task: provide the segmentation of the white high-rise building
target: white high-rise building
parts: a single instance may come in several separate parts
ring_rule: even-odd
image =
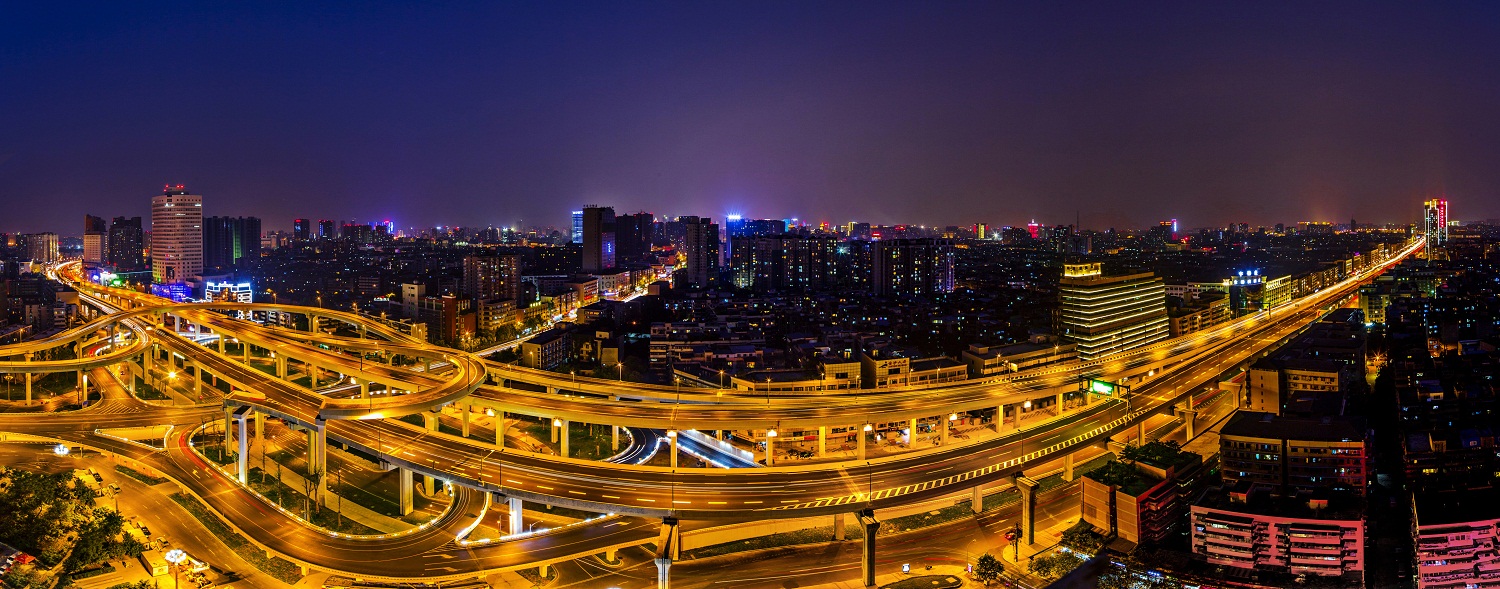
[[[203,220],[201,196],[188,194],[183,185],[166,186],[163,194],[152,198],[151,252],[153,280],[158,283],[183,283],[203,272]]]

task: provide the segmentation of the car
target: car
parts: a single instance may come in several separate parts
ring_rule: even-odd
[[[120,493],[121,491],[120,487],[115,483],[111,483],[107,486],[112,492],[116,493]]]
[[[102,477],[94,468],[90,467],[87,471],[96,483],[103,483]]]
[[[144,525],[140,525],[139,528],[143,536],[150,538],[151,534],[150,530]]]

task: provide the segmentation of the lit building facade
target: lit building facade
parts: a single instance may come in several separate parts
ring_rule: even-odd
[[[203,271],[203,233],[202,196],[188,193],[181,184],[166,190],[152,199],[151,251],[153,280],[158,283],[184,283],[190,278],[201,275]]]
[[[1448,201],[1444,198],[1438,198],[1424,201],[1423,227],[1428,247],[1434,247],[1444,245],[1448,239],[1448,227],[1450,215]]]
[[[1490,588],[1500,586],[1500,518],[1500,490],[1490,489],[1449,492],[1420,493],[1415,496],[1416,556],[1417,585],[1419,589],[1453,589]]]
[[[1362,580],[1365,567],[1365,523],[1360,513],[1363,504],[1331,504],[1326,500],[1300,497],[1273,497],[1263,485],[1240,485],[1222,494],[1211,491],[1190,508],[1191,547],[1194,553],[1211,564],[1247,570],[1274,570],[1296,575],[1304,574]]]
[[[493,256],[466,256],[463,261],[463,294],[468,297],[483,299],[498,297],[516,300],[521,297],[520,258],[515,255],[495,255]]]
[[[100,266],[105,265],[108,251],[108,234],[107,225],[103,218],[85,214],[85,226],[83,238],[83,263],[93,266]]]
[[[595,273],[614,268],[616,264],[616,218],[613,208],[590,206],[582,210],[583,270],[589,273]]]
[[[677,219],[683,224],[685,231],[684,241],[685,267],[682,281],[685,285],[702,288],[716,285],[719,273],[720,245],[719,226],[706,217],[684,216]]]
[[[1117,276],[1104,276],[1099,263],[1066,265],[1064,274],[1059,283],[1059,302],[1057,314],[1058,335],[1076,344],[1079,358],[1085,361],[1155,343],[1169,337],[1169,326],[1163,282],[1151,272]]]

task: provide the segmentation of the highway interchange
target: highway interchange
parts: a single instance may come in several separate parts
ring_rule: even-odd
[[[181,304],[88,283],[75,263],[56,269],[102,316],[87,325],[36,341],[0,347],[0,372],[88,372],[104,399],[78,412],[0,414],[0,432],[84,446],[113,454],[160,473],[196,496],[259,547],[308,568],[385,579],[442,579],[552,563],[658,541],[664,522],[680,522],[684,532],[737,522],[882,511],[1002,482],[1032,466],[1099,445],[1156,415],[1173,414],[1207,386],[1299,331],[1380,271],[1422,247],[1418,240],[1379,266],[1295,302],[1209,330],[1099,361],[1049,367],[1002,377],[927,388],[842,391],[806,396],[783,396],[577,378],[514,367],[413,339],[390,325],[351,313],[286,305],[217,303]],[[1051,420],[994,436],[879,457],[750,468],[675,468],[603,462],[529,452],[436,431],[436,410],[450,404],[555,420],[655,430],[823,429],[846,428],[860,437],[878,425],[971,412],[981,416],[1076,389],[1081,378],[1130,381],[1131,399],[1101,398]],[[248,420],[259,412],[374,457],[386,465],[449,482],[454,496],[451,508],[429,526],[398,535],[358,536],[332,534],[276,509],[223,470],[204,461],[190,444],[192,432],[234,420]],[[164,353],[234,387],[221,407],[164,407],[140,403],[100,369],[130,362],[144,364]],[[498,542],[465,545],[456,541],[502,497],[616,515],[538,535],[515,533]],[[287,379],[297,368],[327,375],[327,382],[351,382],[400,392],[341,398]],[[160,447],[121,440],[100,430],[174,425]],[[270,313],[293,314],[302,326],[338,326],[333,331],[270,326],[240,318]],[[97,352],[71,360],[31,361],[27,355],[65,346]],[[273,374],[249,364],[246,348],[272,354]],[[394,418],[421,414],[429,425],[422,428]]]

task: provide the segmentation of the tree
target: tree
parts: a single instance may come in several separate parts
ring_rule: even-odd
[[[1102,544],[1102,538],[1093,532],[1093,526],[1081,520],[1078,524],[1062,533],[1059,541],[1061,545],[1076,551],[1092,554],[1098,550]]]
[[[1084,561],[1080,556],[1071,552],[1059,552],[1046,555],[1034,557],[1028,565],[1028,569],[1035,574],[1045,579],[1052,580],[1058,579],[1081,565]]]
[[[973,572],[974,578],[985,586],[989,586],[994,582],[999,580],[1003,571],[1003,564],[996,558],[987,552],[979,557],[974,567]]]

